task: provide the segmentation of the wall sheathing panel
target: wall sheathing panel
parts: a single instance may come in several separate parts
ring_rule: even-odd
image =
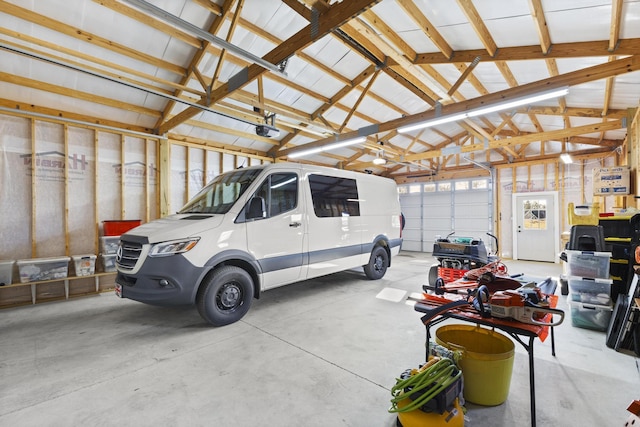
[[[94,222],[96,211],[94,201],[96,185],[94,185],[95,169],[94,136],[94,130],[71,127],[67,127],[68,159],[67,165],[68,171],[68,218],[67,223],[69,239],[69,253],[74,254],[93,254],[98,243],[95,233],[96,228]]]
[[[37,243],[36,250],[36,257],[48,257],[60,255],[60,251],[64,252],[65,244],[65,182],[64,169],[66,164],[64,142],[64,130],[62,125],[53,123],[41,122],[36,122],[35,131],[35,153],[30,153],[30,161],[35,161],[35,188],[31,190],[36,194],[34,198],[35,213],[35,225],[34,236]]]
[[[121,192],[122,185],[121,182],[121,138],[119,134],[104,132],[98,132],[97,150],[98,164],[97,182],[98,194],[97,200],[98,216],[98,223],[100,227],[100,234],[104,233],[102,232],[103,220],[134,219],[138,218],[120,218],[123,207]]]
[[[205,168],[205,151],[199,148],[188,147],[188,183],[188,189],[187,200],[189,200],[199,192],[205,184],[205,179],[206,175]]]
[[[0,239],[3,243],[0,247],[0,260],[27,258],[31,256],[31,211],[32,199],[31,176],[31,121],[25,118],[8,116],[0,116]]]
[[[186,204],[187,200],[188,173],[187,166],[187,157],[188,147],[180,145],[172,144],[170,151],[170,172],[171,176],[170,181],[170,199],[169,214],[173,214]]]
[[[157,165],[157,139],[150,139],[60,122],[28,117],[0,114],[0,240],[0,261],[93,254],[100,255],[99,237],[103,234],[103,220],[139,219],[145,222],[158,217]],[[63,281],[39,284],[33,288],[29,286],[0,287],[0,307],[4,307],[65,298],[113,288],[113,277],[71,279],[66,287]],[[19,268],[14,265],[11,283],[20,284]],[[101,272],[101,263],[96,256],[96,272]],[[75,274],[72,261],[69,266],[69,277]]]

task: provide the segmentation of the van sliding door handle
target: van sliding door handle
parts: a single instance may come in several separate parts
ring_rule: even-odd
[[[296,228],[302,225],[300,222],[293,222],[289,224],[290,227],[294,227]]]

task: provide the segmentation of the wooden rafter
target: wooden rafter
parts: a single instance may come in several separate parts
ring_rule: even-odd
[[[623,0],[612,0],[612,10],[610,32],[610,36],[608,50],[611,52],[615,52],[619,41],[622,14]]]
[[[354,112],[356,111],[363,100],[368,93],[376,79],[379,74],[380,70],[376,70],[373,75],[370,79],[365,88],[361,93],[359,97],[352,108],[347,115],[342,124],[337,131],[340,133],[343,131],[349,121],[353,116]]]
[[[441,53],[419,53],[416,57],[414,64],[437,64],[462,62],[467,63],[471,62],[475,57],[480,56],[482,62],[528,60],[538,60],[554,58],[573,58],[603,56],[608,56],[612,54],[609,48],[609,40],[598,41],[563,43],[553,44],[553,48],[545,55],[541,50],[540,45],[536,45],[512,47],[501,47],[492,58],[485,50],[480,49],[466,50],[457,50],[451,60],[446,59]],[[615,51],[615,55],[635,55],[640,54],[640,38],[620,39]]]
[[[192,74],[197,68],[211,43],[204,41],[203,40],[202,45],[203,48],[196,51],[192,57],[186,72],[181,79],[181,84],[187,85],[191,78]],[[225,18],[233,6],[236,0],[225,0],[220,12],[220,16],[216,17],[208,30],[211,34],[215,34],[217,32],[224,22]],[[159,128],[169,115],[175,104],[173,101],[169,101],[163,110],[161,118],[156,124],[156,128]],[[211,105],[211,100],[210,96],[211,92],[211,83],[207,86],[205,86],[206,91],[205,95],[200,98],[204,101],[203,105]],[[220,60],[222,60],[223,56],[220,56]]]
[[[409,73],[403,76],[405,79],[409,79],[415,86],[432,99],[431,105],[435,104],[435,100],[442,98],[436,91],[442,92],[441,88],[429,83],[431,83],[426,77],[419,67],[415,66],[408,58],[398,53],[394,47],[390,46],[370,27],[364,24],[361,20],[356,19],[350,22],[350,26],[367,39],[374,40],[377,46],[390,58],[398,65],[392,68],[398,72]]]
[[[265,61],[277,64],[326,34],[361,13],[380,0],[354,0],[352,1],[339,3],[319,15],[317,25],[312,29],[310,25],[300,30],[284,42],[272,50],[263,57]],[[234,91],[243,87],[268,70],[256,64],[253,64],[232,78],[230,83],[225,83],[212,92],[210,102],[214,103],[228,96]],[[195,107],[190,107],[162,124],[158,130],[160,134],[164,133],[197,114],[200,110]]]
[[[507,139],[494,140],[489,142],[489,148],[493,149],[503,147],[512,147],[516,145],[547,140],[560,140],[574,136],[603,131],[619,129],[622,125],[622,121],[613,121],[611,122],[594,124],[565,129],[522,135]],[[434,150],[424,153],[418,153],[406,156],[407,160],[412,161],[438,157],[442,156],[442,150]],[[461,152],[468,153],[466,152],[485,151],[485,143],[461,147]]]
[[[490,57],[494,57],[498,49],[496,44],[492,36],[471,0],[457,0],[463,12],[468,17],[469,22],[483,44]]]
[[[237,26],[238,22],[244,4],[244,0],[238,0],[238,2],[229,27],[227,32],[226,41],[230,43]],[[217,61],[216,67],[213,73],[209,87],[206,89],[210,92],[214,85],[218,80],[221,71],[227,55],[227,50],[223,48],[221,51]],[[218,20],[224,22],[224,19]]]
[[[29,59],[75,66],[88,74],[106,74],[110,79],[196,103],[236,119],[257,124],[264,120],[265,111],[277,113],[276,125],[285,135],[272,139],[210,123],[188,115],[202,110],[188,107],[185,113],[174,114],[176,101],[149,96],[149,102],[140,102],[141,97],[125,97],[87,89],[84,78],[76,86],[51,80],[30,80],[34,74],[6,72],[0,76],[5,83],[95,104],[138,113],[150,129],[60,110],[53,109],[17,101],[0,100],[0,105],[10,109],[20,109],[84,121],[143,132],[165,134],[180,122],[206,131],[214,141],[218,132],[260,142],[254,146],[272,146],[265,152],[249,150],[253,155],[272,160],[281,157],[302,141],[313,140],[309,146],[321,145],[337,133],[343,139],[362,131],[347,128],[353,117],[372,125],[364,128],[377,129],[365,145],[343,157],[331,152],[325,157],[341,167],[361,168],[369,164],[376,142],[384,142],[386,157],[395,160],[446,148],[470,150],[486,142],[493,144],[482,150],[487,163],[499,159],[524,162],[531,158],[552,156],[550,142],[521,139],[532,135],[522,123],[529,123],[545,136],[542,115],[562,116],[567,132],[580,131],[570,123],[574,117],[596,118],[602,122],[596,138],[572,134],[563,139],[571,148],[586,152],[604,152],[620,145],[620,140],[605,139],[605,131],[628,115],[627,110],[610,108],[620,103],[618,93],[614,102],[615,75],[638,70],[636,56],[640,54],[640,39],[621,39],[622,31],[629,23],[624,0],[611,0],[606,9],[612,11],[609,40],[552,44],[546,19],[556,12],[548,10],[546,18],[542,0],[528,0],[531,23],[537,28],[539,43],[531,46],[498,47],[475,7],[481,4],[475,0],[456,0],[485,48],[454,51],[447,38],[455,30],[441,26],[439,15],[415,0],[396,0],[393,4],[417,38],[411,40],[384,7],[362,10],[376,2],[360,0],[361,9],[344,4],[340,8],[352,11],[337,18],[338,4],[353,2],[328,0],[282,0],[283,8],[288,7],[309,21],[308,31],[322,30],[306,40],[313,44],[323,33],[343,43],[350,55],[358,54],[371,66],[343,73],[326,57],[313,55],[316,49],[302,49],[304,36],[300,34],[283,40],[277,37],[278,31],[269,31],[241,16],[243,0],[231,0],[189,0],[190,12],[201,8],[207,31],[219,36],[223,27],[227,41],[238,27],[277,47],[267,55],[296,55],[296,66],[301,60],[337,82],[339,86],[304,85],[276,72],[267,72],[245,60],[129,5],[123,0],[92,0],[91,10],[108,7],[110,18],[127,17],[151,34],[150,28],[162,33],[169,43],[166,55],[139,47],[139,43],[116,37],[100,30],[88,32],[85,23],[51,19],[38,7],[24,8],[11,1],[1,0],[3,14],[22,24],[0,27],[1,44],[14,47]],[[396,128],[438,114],[449,114],[555,86],[562,81],[569,86],[595,80],[603,81],[605,94],[590,108],[569,107],[564,99],[546,102],[546,106],[527,107],[462,122],[452,137],[434,127],[418,135],[398,135]],[[510,67],[517,60],[545,61],[550,78],[520,87]],[[608,66],[586,68],[560,76],[555,59],[590,58],[608,55]],[[404,162],[385,171],[410,169],[410,165],[458,168],[460,154]],[[403,104],[372,81],[381,73],[417,98]],[[264,92],[272,83],[300,93],[300,101],[293,107]],[[217,81],[223,63],[242,68],[246,78],[240,84]],[[494,62],[511,89],[493,94],[496,81],[485,79],[488,63]],[[363,107],[377,102],[393,120],[383,123]],[[437,51],[419,54],[411,46],[421,46],[418,39],[433,41]],[[203,59],[210,57],[216,71],[205,71]],[[61,37],[37,39],[34,35],[58,32]],[[173,55],[169,50],[179,44],[187,54]],[[355,105],[343,99],[355,92],[360,95]],[[502,147],[499,142],[509,139],[522,142]],[[328,19],[336,24],[330,28],[317,26]],[[73,46],[60,41],[69,37],[77,41]],[[228,144],[224,149],[235,153],[236,147]],[[256,82],[246,89],[241,84],[251,81]],[[630,66],[625,70],[619,65],[626,61]],[[615,132],[613,138],[618,138],[624,132]],[[5,47],[14,56],[19,52]],[[300,20],[291,23],[300,28]]]
[[[534,20],[540,41],[541,50],[544,55],[548,54],[549,50],[551,47],[551,41],[549,32],[541,1],[542,0],[529,0],[529,4],[531,12],[532,17]]]
[[[114,42],[98,35],[82,30],[51,18],[12,4],[4,1],[2,3],[2,12],[41,26],[81,41],[86,42],[98,47],[113,51],[127,57],[166,69],[168,71],[178,75],[182,75],[186,72],[183,67],[154,57],[145,53]]]
[[[13,75],[5,72],[0,72],[0,81],[44,91],[54,94],[62,96],[70,97],[81,100],[88,101],[115,108],[127,110],[131,111],[151,117],[159,117],[159,112],[153,109],[126,102],[120,101],[86,92],[48,83],[20,76]]]
[[[453,114],[488,105],[507,99],[523,97],[534,94],[542,90],[549,90],[563,87],[569,85],[574,85],[602,79],[611,76],[625,73],[640,70],[640,56],[633,56],[602,64],[597,65],[546,79],[497,92],[459,103],[444,105],[442,109],[442,114]],[[435,111],[431,110],[424,112],[378,124],[378,132],[383,132],[424,121],[435,117]],[[344,138],[359,136],[360,130],[344,133]],[[325,140],[319,140],[304,146],[321,146],[328,142]],[[283,150],[279,152],[279,156],[285,156],[289,150]],[[620,125],[621,121],[616,122]]]
[[[396,0],[399,6],[404,9],[407,14],[427,36],[447,59],[451,59],[453,54],[453,50],[451,47],[437,30],[436,28],[416,5],[413,0]]]

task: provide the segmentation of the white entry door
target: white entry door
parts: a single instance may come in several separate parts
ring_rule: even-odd
[[[557,192],[531,192],[529,193],[517,193],[512,195],[513,211],[513,233],[514,239],[513,246],[514,250],[513,259],[537,261],[558,262],[559,240],[559,225]]]

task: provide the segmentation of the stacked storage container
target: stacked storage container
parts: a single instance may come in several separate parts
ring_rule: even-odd
[[[141,220],[109,220],[103,222],[103,236],[100,237],[101,255],[102,263],[104,272],[115,272],[116,270],[115,260],[120,238],[120,235],[125,233],[131,229],[141,225]]]
[[[566,250],[567,258],[568,285],[570,291],[568,299],[571,309],[572,326],[603,331],[607,330],[613,310],[613,305],[611,297],[611,287],[613,282],[609,277],[611,252],[601,252]]]

